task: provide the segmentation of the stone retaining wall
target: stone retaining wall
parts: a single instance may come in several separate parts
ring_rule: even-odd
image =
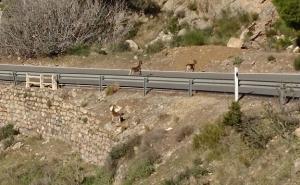
[[[113,139],[109,132],[104,129],[96,115],[88,111],[82,107],[73,105],[65,101],[60,92],[47,89],[40,89],[36,88],[32,89],[16,88],[4,88],[0,90],[0,126],[4,124],[11,123],[15,125],[15,127],[19,129],[21,133],[29,135],[33,133],[41,134],[45,138],[53,138],[62,140],[70,144],[75,150],[79,152],[84,160],[98,165],[102,165],[106,159],[111,148],[114,143]]]

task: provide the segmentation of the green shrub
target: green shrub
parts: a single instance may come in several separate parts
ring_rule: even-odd
[[[222,44],[226,45],[229,39],[234,36],[238,36],[239,34],[240,29],[242,26],[246,26],[253,21],[254,18],[256,18],[255,16],[251,16],[249,13],[240,11],[235,14],[233,13],[231,9],[224,9],[221,14],[220,18],[216,19],[213,26],[214,28],[214,43],[218,44]]]
[[[176,17],[174,17],[170,19],[169,20],[167,24],[166,29],[172,33],[173,34],[177,34],[178,32],[181,28],[179,25],[178,20],[178,18]]]
[[[208,43],[208,39],[210,35],[210,31],[209,29],[207,30],[192,30],[188,31],[185,35],[181,36],[179,36],[175,37],[172,43],[173,48],[174,47],[183,46],[202,45],[206,44]]]
[[[85,177],[82,182],[81,185],[111,185],[113,182],[113,175],[112,171],[109,170],[105,168],[100,168],[102,169],[98,169],[96,175],[94,176]]]
[[[128,0],[126,2],[129,8],[136,11],[144,11],[145,14],[149,14],[154,15],[158,14],[160,11],[160,7],[155,1],[151,0]]]
[[[136,22],[133,26],[129,31],[126,38],[129,39],[130,39],[134,38],[137,34],[141,25],[142,25],[142,22]]]
[[[297,57],[294,61],[294,69],[298,71],[300,70],[300,57]]]
[[[13,145],[15,141],[13,136],[9,136],[9,137],[3,140],[4,148],[5,149]]]
[[[128,172],[125,180],[124,185],[131,185],[137,180],[145,178],[149,176],[154,172],[155,172],[155,168],[154,165],[159,158],[159,155],[154,151],[148,151],[145,155],[135,161],[134,162],[131,166],[129,166]]]
[[[123,52],[130,51],[130,47],[128,43],[124,41],[120,41],[120,42],[113,44],[110,46],[110,50],[113,52]]]
[[[242,121],[242,115],[241,108],[238,102],[232,102],[231,106],[229,107],[229,111],[224,115],[223,120],[223,124],[229,126],[239,127],[241,125]]]
[[[300,5],[299,0],[273,0],[274,3],[278,11],[280,16],[287,24],[295,29],[300,29]]]
[[[107,96],[108,96],[112,95],[117,92],[120,88],[118,84],[111,84],[113,85],[108,85],[105,90],[106,97]]]
[[[146,51],[148,54],[152,54],[157,53],[161,51],[165,48],[165,44],[160,40],[152,44],[148,45],[147,49],[146,47]]]
[[[126,142],[121,144],[119,144],[113,147],[110,153],[110,156],[113,161],[115,161],[122,158],[123,157],[127,156],[130,157],[134,154],[134,147],[140,144],[141,137],[139,136],[137,136],[130,139]]]
[[[11,124],[9,124],[1,128],[0,129],[0,141],[4,139],[10,138],[11,137],[19,133],[18,132],[18,131],[13,128],[15,127]]]
[[[240,57],[238,56],[239,57],[235,57],[233,61],[233,65],[238,66],[242,64],[244,60]]]
[[[194,149],[205,148],[214,149],[219,143],[220,139],[224,136],[225,132],[224,127],[222,124],[208,124],[210,125],[205,125],[204,127],[199,134],[195,135],[193,139],[193,145]]]
[[[73,46],[72,47],[68,49],[67,53],[71,55],[84,56],[88,56],[90,54],[90,50],[89,46],[81,44]]]

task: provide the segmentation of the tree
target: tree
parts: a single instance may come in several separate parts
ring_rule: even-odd
[[[300,0],[273,0],[274,3],[277,8],[278,11],[280,16],[287,24],[289,26],[297,30],[300,30]]]
[[[5,54],[20,55],[30,57],[41,55],[57,55],[66,52],[68,49],[78,45],[89,45],[96,42],[100,44],[114,41],[120,39],[127,34],[129,27],[125,18],[127,12],[123,2],[119,1],[115,2],[108,0],[31,0],[7,0],[5,8],[3,12],[0,29],[0,50],[1,54]]]

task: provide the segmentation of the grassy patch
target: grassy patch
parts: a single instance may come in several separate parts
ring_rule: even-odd
[[[221,124],[207,124],[209,125],[205,125],[199,134],[195,135],[193,139],[193,148],[196,149],[202,148],[207,149],[213,149],[217,147],[219,143],[221,138],[223,137],[225,133],[224,126]]]
[[[101,168],[97,170],[96,175],[92,176],[85,177],[81,185],[109,185],[113,183],[113,175],[112,171],[106,168]]]
[[[14,135],[18,134],[18,131],[13,128],[15,127],[11,124],[9,124],[1,128],[0,129],[0,141],[14,136]]]
[[[158,41],[152,44],[148,45],[148,47],[146,49],[146,53],[151,54],[157,53],[163,50],[164,48],[165,50],[165,44],[160,40],[158,40]]]
[[[231,106],[229,107],[229,111],[224,115],[223,120],[223,124],[229,126],[239,127],[239,126],[242,122],[242,115],[241,108],[238,102],[232,102]]]
[[[211,33],[209,29],[207,30],[189,30],[185,35],[181,36],[179,36],[175,37],[172,43],[173,48],[174,47],[183,46],[202,45],[206,44],[208,43],[208,39],[210,34]]]
[[[119,144],[112,148],[111,153],[110,151],[110,156],[113,161],[115,161],[121,159],[121,158],[126,156],[128,157],[132,157],[134,153],[134,147],[140,144],[141,139],[140,136],[137,136],[130,139],[126,142],[121,144]]]
[[[192,11],[196,11],[198,7],[197,8],[197,4],[196,1],[191,1],[193,2],[189,2],[188,7],[188,9]]]
[[[124,41],[120,41],[120,42],[112,44],[110,47],[110,50],[113,52],[123,52],[130,51],[130,47],[129,44]]]
[[[77,44],[79,45],[76,45],[68,49],[67,53],[71,55],[84,56],[88,56],[90,53],[90,47],[86,45],[81,44]]]
[[[240,66],[244,61],[241,57],[235,57],[233,60],[233,65],[236,66]]]

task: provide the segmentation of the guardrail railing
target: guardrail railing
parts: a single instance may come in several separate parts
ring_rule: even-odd
[[[193,91],[221,92],[226,93],[236,93],[235,100],[237,100],[239,94],[246,94],[271,96],[300,97],[300,75],[293,73],[292,74],[288,73],[238,73],[236,70],[235,73],[222,73],[194,72],[190,73],[174,71],[142,71],[142,76],[132,76],[128,75],[129,71],[127,70],[90,69],[78,68],[62,68],[48,67],[22,66],[0,65],[0,80],[3,81],[13,82],[15,84],[26,82],[26,73],[53,74],[57,74],[57,82],[59,86],[78,85],[98,86],[100,90],[109,85],[117,83],[120,87],[143,88],[145,95],[149,89],[187,90],[191,96]]]

